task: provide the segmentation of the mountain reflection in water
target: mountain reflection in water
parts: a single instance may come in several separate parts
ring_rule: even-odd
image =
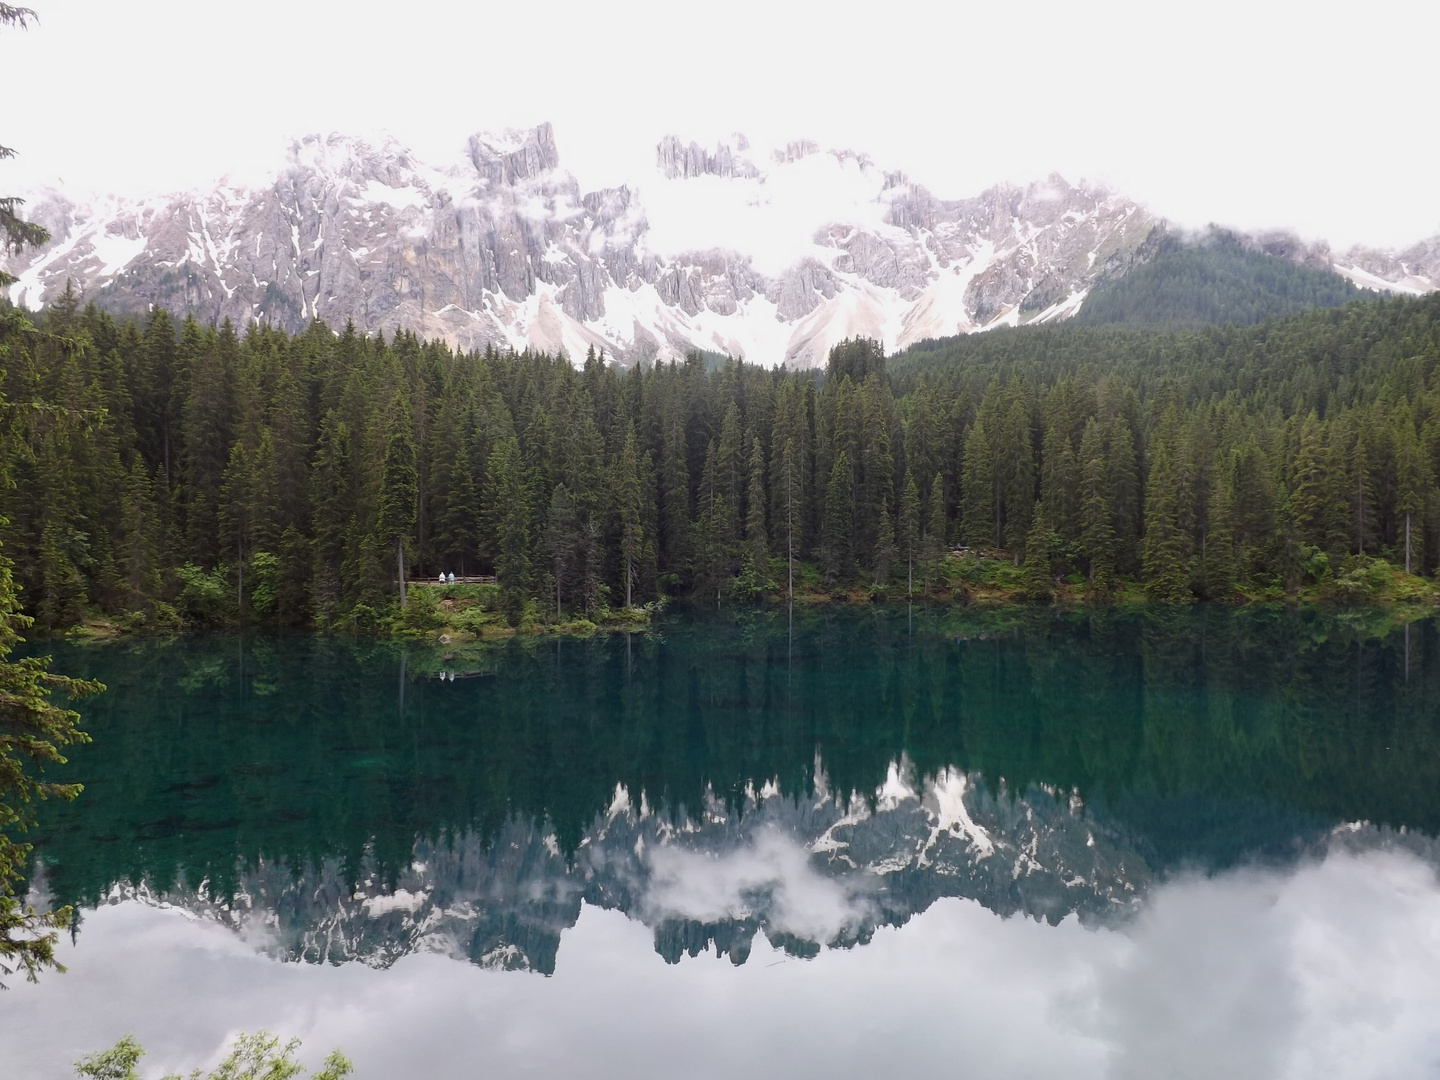
[[[297,636],[217,636],[54,647],[56,670],[105,680],[110,691],[84,706],[94,743],[75,752],[68,775],[87,784],[76,803],[45,807],[33,887],[48,899],[84,908],[65,981],[49,980],[23,1000],[39,1011],[126,954],[122,926],[227,960],[241,983],[267,984],[259,956],[392,970],[394,983],[343,985],[409,988],[423,956],[467,959],[466,966],[588,980],[595,932],[633,948],[640,933],[670,965],[707,952],[749,969],[805,958],[852,978],[880,978],[862,955],[878,947],[918,957],[889,934],[963,947],[993,982],[1007,963],[1046,981],[1013,993],[1053,1014],[1053,1043],[966,1053],[1011,1067],[1069,1060],[1080,1074],[1159,1075],[1178,1043],[1166,1035],[1148,1049],[1125,1017],[1145,1011],[1207,1043],[1238,1022],[1266,1025],[1270,1049],[1226,1060],[1227,1075],[1283,1075],[1285,1037],[1315,1020],[1315,991],[1292,968],[1355,942],[1297,939],[1309,931],[1245,906],[1341,875],[1352,897],[1386,897],[1385,881],[1411,881],[1412,921],[1436,910],[1434,837],[1440,821],[1440,630],[1435,619],[1393,626],[1384,611],[1334,615],[1292,610],[977,614],[882,609],[674,615],[645,637],[523,641],[458,649]],[[1237,944],[1201,905],[1234,898],[1283,942]],[[1258,1005],[1193,949],[1201,940],[1271,989]],[[1440,945],[1383,936],[1370,945],[1405,954],[1406,980],[1430,986],[1412,967]],[[914,967],[909,997],[955,992],[953,973]],[[1147,990],[1199,965],[1214,988]],[[165,931],[139,910],[174,907],[199,920]],[[331,1038],[357,1052],[381,1028]],[[1438,1032],[1411,1017],[1412,1049]],[[186,1068],[196,1047],[163,1033]],[[0,1019],[0,1049],[23,1029]],[[584,1055],[552,1063],[573,1072]]]

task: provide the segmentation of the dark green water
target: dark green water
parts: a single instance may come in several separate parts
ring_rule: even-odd
[[[78,904],[78,924],[59,951],[70,972],[12,988],[0,1009],[0,1059],[18,1075],[62,1080],[76,1057],[133,1032],[152,1053],[146,1077],[214,1065],[234,1031],[263,1028],[303,1038],[312,1063],[337,1044],[357,1060],[357,1077],[887,1075],[900,1063],[921,1073],[1067,1077],[1431,1078],[1440,1070],[1440,619],[1401,625],[1383,611],[1339,615],[1283,610],[971,614],[882,609],[674,613],[646,636],[519,640],[466,650],[301,636],[238,635],[47,646],[59,671],[102,679],[110,690],[82,707],[94,744],[75,751],[66,775],[87,785],[75,803],[44,808],[33,886],[46,899]]]
[[[1201,609],[1156,615],[1016,616],[1012,625],[902,610],[738,613],[669,616],[649,636],[524,640],[458,654],[424,646],[298,636],[211,636],[92,645],[49,644],[58,671],[102,679],[110,690],[83,708],[94,745],[75,751],[68,774],[87,786],[77,803],[47,810],[38,845],[60,899],[93,900],[120,880],[233,884],[237,870],[262,858],[296,864],[336,858],[357,867],[368,852],[383,867],[408,866],[416,840],[471,833],[492,839],[509,820],[548,823],[563,851],[572,851],[621,786],[652,804],[695,813],[708,792],[732,806],[772,778],[783,794],[810,794],[818,761],[830,791],[873,793],[902,755],[922,777],[950,766],[979,776],[992,792],[1047,788],[1078,795],[1157,869],[1278,856],[1339,822],[1360,820],[1434,834],[1440,831],[1440,628],[1433,619],[1385,632],[1378,617]]]

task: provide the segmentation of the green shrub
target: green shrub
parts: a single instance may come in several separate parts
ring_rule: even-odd
[[[185,620],[203,625],[217,625],[225,622],[234,614],[236,598],[226,574],[222,568],[208,571],[187,563],[176,571],[181,587],[176,603],[176,608]]]
[[[407,594],[407,602],[401,614],[401,624],[405,629],[424,632],[439,628],[445,624],[444,614],[440,607],[440,602],[435,590],[430,588],[411,588]]]
[[[281,573],[279,558],[270,552],[259,551],[252,554],[249,560],[246,577],[247,598],[251,612],[262,620],[273,616],[276,610]]]

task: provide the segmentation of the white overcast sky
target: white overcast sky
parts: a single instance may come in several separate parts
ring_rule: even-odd
[[[868,152],[882,167],[902,169],[943,197],[968,196],[999,180],[1027,181],[1055,172],[1108,184],[1180,223],[1292,228],[1309,238],[1399,246],[1440,232],[1440,149],[1435,58],[1440,35],[1440,4],[1432,0],[1369,0],[1365,4],[1278,0],[1118,0],[851,4],[841,0],[633,0],[532,2],[260,0],[238,5],[191,0],[26,0],[41,17],[29,30],[0,32],[1,140],[23,156],[0,164],[0,191],[51,181],[79,192],[147,193],[209,184],[224,174],[248,180],[279,164],[290,139],[310,132],[389,132],[429,159],[453,155],[471,132],[553,121],[562,160],[586,189],[634,179],[653,166],[655,141],[668,131],[706,141],[740,130],[762,145],[797,137]]]

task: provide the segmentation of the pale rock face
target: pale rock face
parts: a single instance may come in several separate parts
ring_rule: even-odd
[[[1334,259],[1334,268],[1361,286],[1390,288],[1396,291],[1420,294],[1440,288],[1440,234],[1420,242],[1400,253],[1355,247]]]
[[[329,963],[357,960],[381,968],[412,952],[439,952],[492,968],[554,972],[562,932],[577,921],[582,902],[620,911],[654,929],[656,950],[672,962],[710,946],[743,964],[756,932],[797,955],[866,943],[878,927],[903,925],[941,897],[968,897],[1003,915],[1021,914],[1055,923],[1072,914],[1096,923],[1127,919],[1138,910],[1156,873],[1120,831],[1094,818],[1078,797],[1034,788],[1016,797],[986,790],[980,777],[950,770],[922,779],[901,759],[871,803],[861,792],[840,799],[818,790],[810,800],[752,791],[738,808],[709,796],[698,814],[655,812],[621,788],[608,814],[597,816],[568,859],[544,822],[512,820],[488,844],[475,834],[416,844],[410,867],[400,869],[392,885],[375,866],[362,866],[353,887],[337,860],[304,867],[262,860],[239,869],[237,896],[212,897],[202,885],[158,888],[155,882],[119,882],[107,899],[172,904],[244,932],[258,921],[274,951],[289,960]]]
[[[1073,315],[1094,283],[1121,275],[1153,250],[1158,221],[1129,199],[1053,177],[1027,187],[997,186],[969,200],[942,201],[900,173],[882,173],[865,156],[795,141],[758,163],[742,135],[709,149],[668,135],[656,147],[656,173],[634,185],[588,192],[564,169],[549,123],[532,129],[471,136],[462,160],[442,168],[425,164],[393,140],[374,144],[345,136],[309,137],[292,146],[287,165],[271,183],[133,201],[112,197],[84,204],[53,191],[32,198],[27,209],[55,238],[45,249],[10,259],[5,266],[20,277],[10,299],[32,307],[44,306],[72,279],[85,296],[116,312],[143,312],[156,305],[209,322],[263,320],[295,332],[317,317],[337,329],[352,321],[361,333],[410,331],[463,349],[529,347],[580,357],[591,347],[624,361],[676,359],[695,348],[800,367],[822,364],[831,346],[847,337],[874,336],[891,350],[928,338]],[[862,194],[765,274],[737,242],[667,250],[651,228],[644,195],[663,186],[670,212],[702,225],[721,203],[739,216],[772,213],[771,195],[785,191],[802,206],[833,194],[821,186],[840,174]],[[1265,241],[1298,261],[1320,261],[1364,284],[1420,292],[1440,285],[1440,238],[1399,254],[1355,250],[1338,259],[1283,236]]]

